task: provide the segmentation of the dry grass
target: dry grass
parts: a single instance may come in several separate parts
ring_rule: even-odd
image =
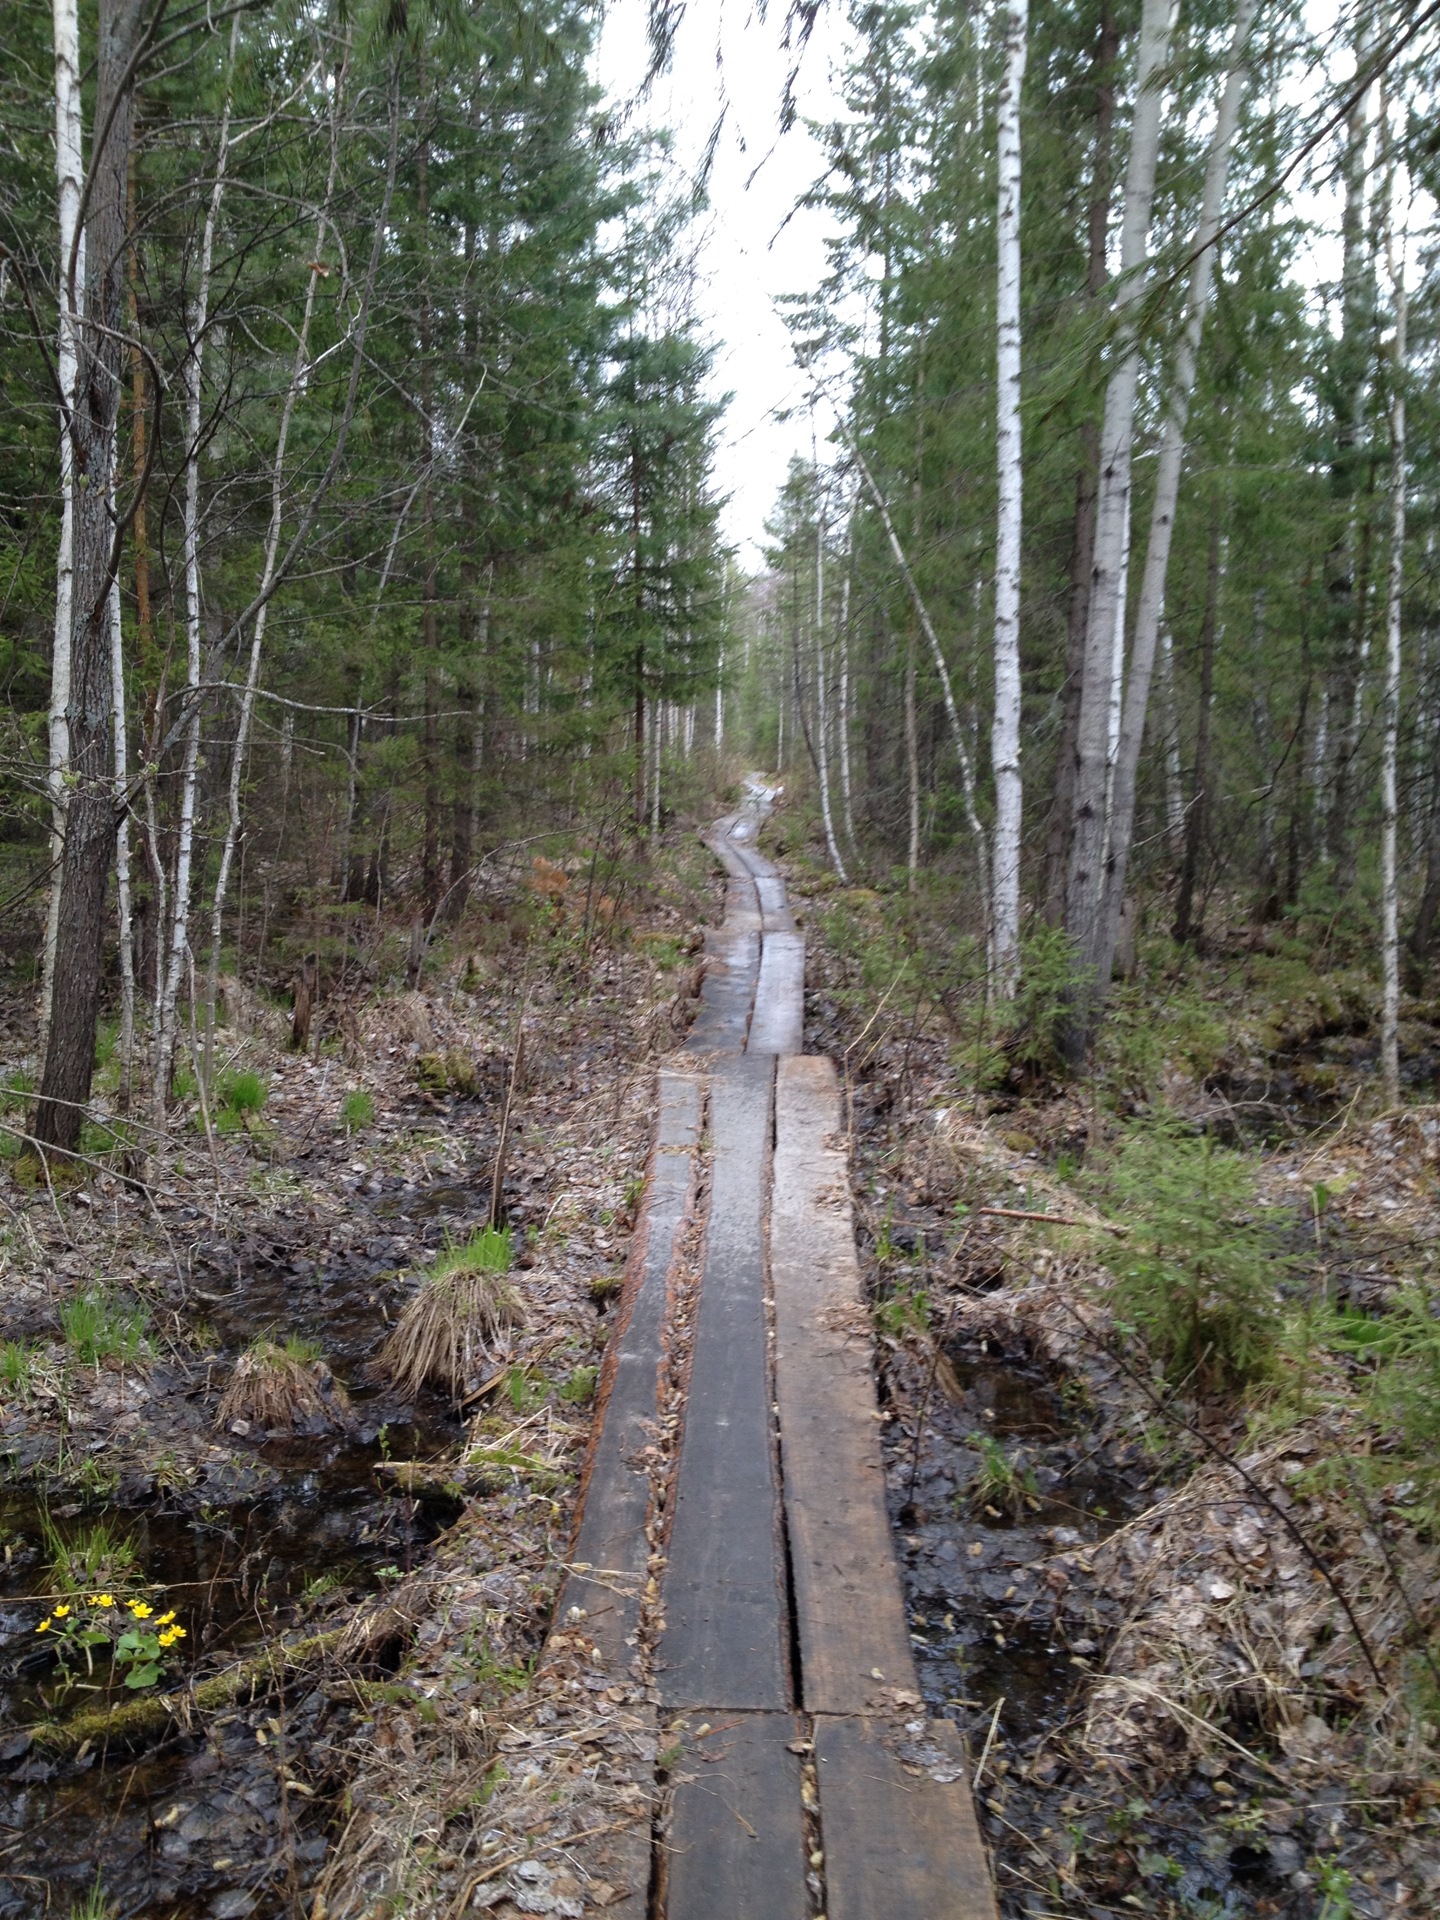
[[[291,1335],[282,1341],[263,1336],[241,1355],[217,1410],[216,1424],[226,1429],[238,1420],[267,1431],[292,1430],[304,1424],[323,1423],[341,1427],[349,1419],[349,1402],[343,1388],[330,1372],[313,1342]]]
[[[421,1279],[422,1283],[379,1353],[377,1364],[404,1390],[414,1391],[431,1382],[459,1396],[474,1379],[483,1360],[502,1333],[521,1324],[524,1316],[519,1295],[506,1277],[510,1261],[509,1233],[487,1228],[462,1244],[447,1249]]]

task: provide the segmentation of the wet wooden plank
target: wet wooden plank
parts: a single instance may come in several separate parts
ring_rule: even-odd
[[[862,1713],[877,1703],[877,1686],[916,1687],[903,1597],[886,1508],[872,1363],[872,1338],[855,1249],[846,1157],[839,1135],[841,1102],[834,1066],[824,1057],[782,1059],[777,1070],[775,1161],[770,1230],[771,1280],[775,1312],[775,1386],[780,1418],[785,1507],[801,1654],[800,1698],[807,1711]]]
[[[795,922],[788,901],[785,885],[769,862],[761,860],[758,856],[751,856],[751,868],[765,932],[795,933]]]
[[[701,1083],[696,1076],[665,1069],[659,1075],[655,1137],[629,1270],[600,1380],[600,1419],[582,1487],[581,1518],[570,1556],[573,1569],[566,1582],[557,1617],[563,1625],[572,1606],[586,1610],[587,1630],[609,1666],[618,1671],[630,1666],[649,1552],[645,1530],[650,1498],[649,1472],[643,1454],[652,1437],[666,1307],[667,1278],[692,1191],[701,1109]]]
[[[711,1197],[673,1522],[662,1598],[666,1629],[659,1644],[657,1681],[664,1704],[680,1707],[784,1709],[790,1705],[786,1653],[788,1623],[768,1380],[762,1230],[770,1138],[770,1101],[775,1062],[765,1055],[727,1059],[710,1080]]]
[[[815,1723],[816,1763],[825,1864],[827,1920],[981,1920],[995,1920],[996,1908],[987,1862],[964,1773],[957,1731],[949,1722],[931,1722],[923,1743],[951,1763],[938,1771],[955,1777],[942,1781],[925,1769],[905,1765],[895,1750],[896,1736],[874,1718],[819,1716]]]
[[[741,1051],[744,1047],[758,975],[760,956],[760,937],[757,929],[728,927],[707,936],[705,968],[701,988],[701,1008],[691,1028],[685,1050],[691,1054]]]
[[[686,1750],[678,1767],[671,1821],[665,1849],[666,1920],[805,1920],[811,1909],[806,1892],[800,1761],[787,1747],[797,1736],[796,1722],[789,1714],[707,1714],[712,1731],[696,1738],[697,1718],[681,1734]],[[878,1907],[868,1920],[880,1920],[886,1909]]]
[[[800,933],[764,932],[753,1009],[746,1050],[780,1055],[799,1054],[803,1044],[805,942]]]

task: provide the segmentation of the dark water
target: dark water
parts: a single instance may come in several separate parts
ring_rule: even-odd
[[[358,1711],[302,1677],[297,1697],[237,1707],[137,1754],[91,1752],[58,1764],[26,1748],[25,1726],[93,1708],[107,1698],[108,1671],[86,1677],[87,1689],[62,1687],[54,1655],[33,1631],[54,1596],[56,1552],[73,1552],[99,1523],[127,1544],[135,1575],[157,1609],[174,1608],[187,1636],[171,1671],[177,1681],[202,1657],[207,1667],[315,1616],[340,1593],[349,1603],[404,1576],[459,1507],[385,1491],[374,1471],[383,1458],[422,1459],[453,1449],[462,1432],[452,1408],[438,1395],[406,1404],[364,1371],[387,1328],[380,1278],[398,1264],[384,1244],[385,1221],[426,1222],[426,1242],[480,1223],[489,1195],[454,1185],[384,1194],[373,1209],[378,1232],[365,1251],[315,1262],[287,1248],[215,1250],[194,1302],[226,1363],[266,1327],[311,1334],[351,1394],[353,1420],[346,1430],[236,1442],[223,1485],[251,1484],[241,1498],[177,1487],[130,1506],[14,1487],[0,1505],[0,1916],[65,1915],[99,1880],[120,1915],[157,1920],[260,1920],[293,1909],[324,1858],[330,1814],[323,1758],[329,1733],[342,1733]]]

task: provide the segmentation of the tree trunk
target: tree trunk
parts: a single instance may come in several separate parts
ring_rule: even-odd
[[[1216,244],[1225,197],[1229,163],[1248,79],[1247,50],[1257,0],[1239,0],[1224,86],[1209,151],[1183,327],[1171,377],[1160,450],[1141,591],[1113,776],[1102,922],[1093,950],[1095,1009],[1106,997],[1125,891],[1134,825],[1136,786],[1158,638],[1164,615],[1166,579],[1183,463],[1190,401],[1194,387],[1204,318],[1212,286]]]
[[[1393,230],[1387,237],[1394,312],[1392,392],[1390,410],[1390,499],[1391,517],[1386,614],[1386,659],[1383,701],[1382,798],[1382,933],[1383,1001],[1381,1043],[1382,1091],[1387,1107],[1399,1102],[1398,1028],[1400,987],[1397,888],[1397,775],[1407,477],[1405,389],[1407,342],[1407,301],[1402,265],[1396,260]],[[1393,163],[1387,194],[1387,219],[1393,222]]]
[[[1064,681],[1061,694],[1061,723],[1054,764],[1045,857],[1045,919],[1053,926],[1063,923],[1073,813],[1075,762],[1095,531],[1100,438],[1098,422],[1087,418],[1081,426],[1081,458],[1076,481],[1069,583]],[[1095,142],[1088,213],[1088,253],[1085,289],[1087,305],[1093,306],[1104,288],[1109,224],[1115,91],[1114,71],[1118,48],[1118,31],[1111,0],[1103,0],[1092,73],[1095,90]]]
[[[1210,734],[1222,564],[1222,529],[1218,511],[1212,522],[1207,577],[1207,595],[1202,632],[1202,651],[1193,793],[1187,816],[1185,843],[1173,935],[1178,944],[1198,943],[1194,911],[1194,900],[1200,860],[1208,837],[1208,795]]]
[[[83,176],[83,118],[77,0],[53,0],[55,78],[59,320],[57,362],[60,408],[60,460],[61,524],[56,567],[56,593],[48,732],[48,787],[51,809],[51,870],[43,951],[39,1049],[41,1059],[47,1052],[61,893],[61,871],[69,759],[67,716],[70,695],[74,559],[74,410],[78,376],[78,311],[85,287],[85,244],[78,225]]]
[[[908,826],[907,877],[909,891],[913,893],[917,884],[920,849],[920,791],[916,702],[916,653],[913,630],[907,630],[903,696],[904,712],[903,717],[907,780]]]
[[[183,558],[186,616],[186,683],[183,698],[187,709],[171,924],[167,931],[168,956],[159,974],[154,1076],[151,1096],[156,1126],[164,1126],[177,1037],[177,1007],[188,951],[193,852],[202,723],[199,687],[202,680],[199,479],[203,369],[214,245],[228,161],[232,87],[227,79],[213,183],[202,236],[195,297],[190,320],[191,348],[183,370],[186,447],[183,510]],[[232,76],[240,22],[232,22],[230,68]]]
[[[89,180],[84,309],[77,335],[78,371],[72,421],[74,492],[74,564],[69,685],[66,712],[70,791],[65,820],[49,1026],[33,1132],[40,1145],[69,1153],[78,1145],[92,1074],[102,975],[107,888],[117,822],[110,750],[114,706],[112,592],[119,560],[114,506],[116,430],[124,373],[124,286],[128,158],[133,108],[134,71],[146,26],[144,0],[99,0],[95,124],[105,135],[92,160]]]
[[[1131,454],[1140,359],[1137,337],[1138,310],[1147,286],[1148,239],[1160,140],[1162,100],[1159,78],[1168,56],[1177,0],[1144,0],[1121,239],[1120,279],[1114,300],[1117,320],[1114,366],[1108,381],[1100,443],[1100,478],[1075,757],[1074,795],[1065,921],[1082,973],[1062,1041],[1068,1058],[1078,1061],[1091,1035],[1096,996],[1105,990],[1097,968],[1104,917],[1108,721],[1115,628],[1131,486]]]
[[[1013,996],[1019,973],[1020,856],[1023,794],[1020,764],[1021,675],[1020,668],[1020,621],[1022,508],[1021,347],[1021,165],[1020,108],[1027,49],[1027,0],[1008,0],[1002,85],[997,130],[999,176],[997,298],[997,448],[998,492],[994,651],[995,700],[990,749],[995,786],[992,886],[995,988],[1003,999]]]

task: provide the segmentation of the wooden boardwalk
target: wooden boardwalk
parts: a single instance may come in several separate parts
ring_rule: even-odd
[[[661,1758],[650,1831],[632,1830],[618,1859],[627,1883],[609,1913],[646,1920],[994,1920],[994,1902],[955,1727],[923,1717],[885,1506],[869,1329],[854,1242],[837,1077],[829,1059],[801,1056],[804,950],[778,874],[753,848],[766,797],[718,826],[706,840],[728,873],[725,923],[708,937],[703,1003],[683,1063],[662,1069],[643,1216],[603,1384],[603,1417],[592,1451],[561,1618],[582,1607],[598,1660],[644,1685]],[[682,1382],[679,1423],[666,1424]]]

